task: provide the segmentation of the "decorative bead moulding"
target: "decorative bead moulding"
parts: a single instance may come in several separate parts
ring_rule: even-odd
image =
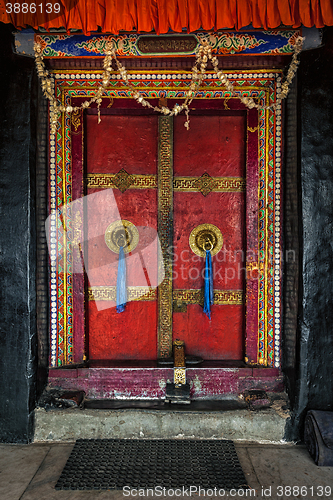
[[[112,41],[116,48],[117,55],[122,57],[186,56],[195,55],[197,47],[204,42],[209,42],[214,53],[218,55],[288,55],[293,53],[295,41],[301,34],[301,30],[278,30],[274,31],[241,31],[237,32],[227,31],[210,33],[206,32],[200,32],[184,35],[180,34],[164,35],[145,35],[131,34],[111,35],[103,34],[87,36],[78,34],[73,35],[63,34],[34,34],[35,41],[41,44],[44,58],[93,57],[105,57],[105,47],[107,42]],[[16,42],[16,52],[23,54],[33,54],[32,46],[33,40],[33,34],[24,32],[15,34]]]
[[[281,153],[282,143],[281,104],[275,109],[248,110],[236,97],[241,95],[254,98],[264,106],[275,104],[281,90],[281,70],[246,70],[226,74],[235,88],[236,95],[234,99],[212,72],[208,72],[198,92],[196,99],[219,99],[222,109],[240,109],[247,115],[247,144],[255,151],[256,159],[247,174],[247,189],[251,188],[255,202],[255,214],[248,236],[257,249],[258,261],[246,263],[250,271],[259,277],[249,281],[246,292],[247,306],[252,300],[253,306],[250,317],[248,306],[247,321],[253,322],[248,328],[255,334],[255,339],[245,353],[251,363],[276,368],[280,368],[281,296],[280,284],[282,264],[281,249]],[[50,365],[54,367],[79,362],[85,356],[84,339],[84,328],[80,322],[84,312],[83,301],[77,303],[75,293],[75,274],[73,269],[74,249],[74,240],[79,239],[82,221],[78,213],[78,220],[72,220],[68,213],[66,234],[62,229],[60,220],[51,214],[51,234],[56,238],[57,244],[51,242],[51,265],[50,282],[51,314]],[[81,196],[76,190],[72,179],[79,174],[75,171],[78,162],[83,166],[82,152],[83,126],[81,111],[76,117],[63,113],[58,119],[56,135],[50,134],[50,179],[49,190],[51,211],[57,210]],[[191,74],[183,71],[129,71],[129,76],[137,90],[147,99],[184,99],[191,83]],[[78,104],[94,94],[102,76],[102,71],[54,71],[55,93],[58,102],[69,106]],[[116,99],[131,98],[130,93],[115,73],[103,97],[106,106]]]

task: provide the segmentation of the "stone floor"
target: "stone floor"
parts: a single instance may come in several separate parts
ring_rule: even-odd
[[[317,467],[303,445],[286,444],[282,445],[265,445],[254,443],[235,442],[237,453],[247,479],[248,483],[253,490],[249,490],[247,494],[241,494],[235,491],[225,492],[224,497],[235,498],[284,499],[302,499],[333,498],[333,467]],[[73,443],[60,444],[54,443],[50,444],[35,443],[28,445],[0,445],[0,500],[88,500],[121,499],[126,497],[122,491],[57,491],[53,488],[59,476],[73,447]],[[221,497],[223,492],[211,492],[207,491],[205,496],[209,498]],[[173,493],[179,497],[188,496],[171,491],[167,497]],[[143,490],[137,492],[139,496],[143,496]],[[198,496],[196,492],[191,496]]]

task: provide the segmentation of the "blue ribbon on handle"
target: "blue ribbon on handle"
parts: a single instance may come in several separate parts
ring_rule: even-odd
[[[118,269],[117,279],[116,302],[116,309],[117,313],[124,312],[127,301],[127,297],[126,274],[126,261],[123,246],[120,246],[119,254]]]
[[[212,306],[214,301],[213,288],[213,273],[212,264],[211,251],[206,249],[205,265],[204,282],[204,307],[203,312],[207,315],[210,320],[211,318],[211,304]]]

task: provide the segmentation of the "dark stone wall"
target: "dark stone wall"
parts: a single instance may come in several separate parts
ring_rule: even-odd
[[[36,265],[35,200],[36,128],[36,95],[37,83],[33,59],[17,56],[12,53],[13,39],[10,26],[0,23],[0,66],[1,70],[0,113],[0,212],[0,278],[1,310],[0,341],[0,442],[27,442],[32,438],[33,419],[32,414],[35,404],[37,353],[36,324]]]
[[[48,215],[48,202],[47,195],[48,191],[47,187],[48,183],[48,102],[43,96],[41,87],[38,82],[37,87],[38,96],[37,119],[36,180],[36,233],[37,245],[36,288],[37,302],[36,306],[37,318],[38,358],[37,383],[37,390],[38,396],[42,391],[46,383],[48,372],[49,350],[49,295],[48,272],[48,252],[45,225],[45,221]]]
[[[300,159],[299,168],[299,192],[300,266],[300,282],[298,331],[296,349],[296,368],[288,380],[294,402],[292,419],[286,436],[291,439],[302,438],[304,418],[308,409],[333,410],[333,229],[333,117],[333,28],[325,28],[323,39],[324,47],[302,53],[298,74]]]
[[[299,232],[299,196],[300,188],[298,180],[299,176],[299,154],[297,102],[297,74],[290,88],[289,96],[285,103],[285,126],[284,141],[285,145],[283,178],[284,182],[284,247],[283,300],[283,319],[282,354],[282,366],[285,376],[285,382],[291,405],[294,406],[296,393],[295,381],[297,370],[297,337],[299,290],[299,267],[300,255]]]

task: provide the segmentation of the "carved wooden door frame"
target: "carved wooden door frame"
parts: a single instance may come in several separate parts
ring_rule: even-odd
[[[227,74],[236,89],[236,97],[232,98],[229,92],[223,88],[213,73],[209,73],[198,94],[199,99],[218,99],[222,109],[242,109],[247,117],[246,231],[247,249],[248,253],[246,291],[246,334],[245,361],[249,364],[280,368],[281,294],[281,158],[282,141],[281,106],[274,109],[247,110],[238,100],[237,95],[251,96],[264,106],[274,104],[281,87],[281,70],[242,71]],[[50,366],[78,363],[85,359],[84,288],[84,273],[76,272],[82,265],[80,242],[83,238],[84,215],[80,208],[75,211],[63,209],[84,196],[84,137],[83,116],[80,112],[72,115],[65,113],[59,117],[56,136],[50,134],[50,176],[49,184],[50,206],[50,234],[56,243],[51,249],[50,288],[51,305],[50,338]],[[168,214],[172,205],[172,160],[169,146],[171,130],[170,118],[160,117],[159,173],[158,177],[159,203],[158,227],[163,249],[170,243],[171,235]],[[148,99],[171,98],[183,99],[191,83],[190,75],[179,71],[133,71],[129,73],[138,90]],[[58,101],[68,105],[77,105],[94,93],[101,72],[82,70],[55,71],[55,91]],[[158,338],[160,356],[169,355],[171,347],[170,326],[172,310],[172,285],[170,276],[171,257],[164,254],[166,279],[159,288],[159,305],[160,315]],[[118,80],[112,80],[103,100],[110,104],[112,99],[131,98],[130,94]]]

